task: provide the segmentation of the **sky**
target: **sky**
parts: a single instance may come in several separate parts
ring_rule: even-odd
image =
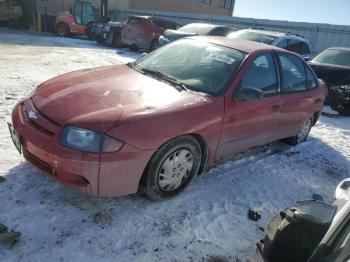
[[[236,0],[234,16],[254,18],[258,18],[276,20],[282,20],[306,22],[323,23],[342,25],[350,25],[350,0]]]

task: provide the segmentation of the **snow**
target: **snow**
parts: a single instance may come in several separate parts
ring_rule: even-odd
[[[331,108],[330,106],[324,106],[323,111],[322,113],[330,115],[339,115],[339,113]]]
[[[138,195],[104,199],[79,194],[49,180],[24,160],[18,153],[12,143],[6,124],[15,102],[30,92],[40,83],[59,74],[79,69],[130,62],[141,54],[124,49],[118,50],[101,46],[85,40],[60,38],[0,28],[0,175],[7,179],[0,185],[0,222],[22,233],[21,241],[11,250],[4,246],[0,246],[0,258],[4,261],[48,261],[108,261],[211,261],[255,261],[255,243],[265,235],[259,228],[264,227],[271,216],[280,210],[291,206],[298,200],[310,199],[314,193],[321,195],[326,201],[331,202],[336,185],[350,174],[350,118],[341,117],[331,118],[322,116],[312,131],[308,141],[293,148],[278,142],[237,155],[213,167],[193,181],[185,192],[174,198],[163,202],[152,202]],[[249,207],[262,213],[262,219],[258,222],[247,220],[247,214]]]

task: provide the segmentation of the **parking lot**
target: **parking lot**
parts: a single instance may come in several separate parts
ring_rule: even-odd
[[[237,155],[207,170],[193,181],[183,194],[164,202],[152,202],[138,195],[107,199],[90,197],[67,189],[43,176],[20,156],[13,145],[7,127],[13,105],[45,80],[70,71],[100,66],[115,65],[132,61],[140,56],[141,52],[132,52],[127,49],[116,49],[100,46],[94,42],[80,39],[60,38],[52,35],[44,36],[34,33],[0,28],[0,175],[6,179],[0,186],[0,222],[22,233],[21,241],[11,250],[0,245],[0,257],[7,261],[41,261],[50,258],[50,261],[95,261],[102,258],[109,261],[254,261],[256,242],[265,235],[262,229],[273,214],[299,200],[310,199],[313,194],[318,194],[328,201],[332,201],[335,187],[343,179],[350,176],[350,118],[337,116],[322,116],[306,142],[293,148],[278,142]],[[247,213],[250,208],[258,211],[263,217],[258,223],[248,220]]]

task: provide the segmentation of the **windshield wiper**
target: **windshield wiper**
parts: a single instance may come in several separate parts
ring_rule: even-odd
[[[182,90],[187,91],[188,89],[186,85],[179,81],[175,78],[169,75],[156,70],[145,68],[141,68],[142,72],[147,73],[149,73],[161,78],[172,84],[176,87],[180,87]]]

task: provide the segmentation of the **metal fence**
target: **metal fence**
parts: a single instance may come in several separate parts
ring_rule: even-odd
[[[115,20],[122,20],[131,15],[143,15],[160,17],[170,19],[182,25],[195,22],[206,22],[233,26],[239,28],[262,27],[268,29],[285,32],[295,33],[303,36],[309,40],[312,47],[313,53],[318,53],[330,47],[350,47],[350,26],[337,25],[313,23],[295,22],[262,19],[242,18],[236,17],[214,16],[194,14],[167,12],[158,12],[128,9],[128,10],[119,11],[115,13]]]

